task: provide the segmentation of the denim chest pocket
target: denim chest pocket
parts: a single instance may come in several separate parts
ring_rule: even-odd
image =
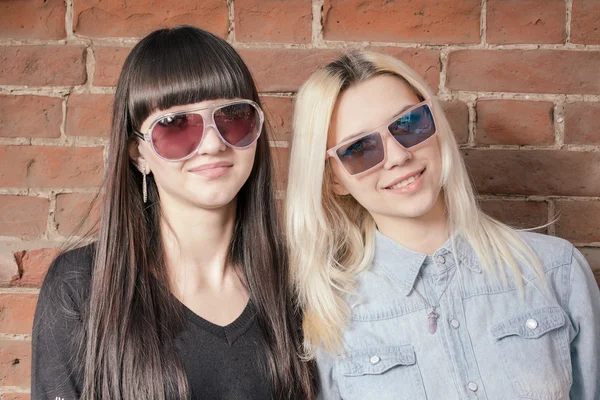
[[[510,379],[520,399],[553,400],[567,398],[572,380],[568,333],[566,327],[566,317],[561,307],[543,307],[519,314],[501,321],[491,328],[491,333],[493,337],[506,372]]]
[[[417,364],[414,349],[412,345],[392,346],[356,350],[347,353],[336,360],[336,367],[340,375],[339,387],[342,398],[349,400],[388,400],[395,399],[426,400],[421,374]]]

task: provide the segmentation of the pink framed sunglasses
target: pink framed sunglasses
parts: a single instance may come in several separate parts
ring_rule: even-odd
[[[437,132],[432,110],[432,102],[428,99],[411,107],[373,130],[348,139],[327,150],[325,159],[332,158],[338,161],[351,176],[365,173],[383,164],[386,159],[386,151],[384,143],[384,136],[391,135],[396,142],[405,149],[414,147],[424,142]]]
[[[182,161],[187,159],[197,152],[201,145],[208,127],[213,127],[217,132],[221,140],[228,146],[235,149],[245,149],[257,141],[261,133],[264,120],[264,113],[257,104],[250,100],[236,100],[204,107],[168,113],[158,116],[150,125],[149,129],[144,133],[134,130],[137,136],[150,143],[153,150],[159,157],[167,161]]]

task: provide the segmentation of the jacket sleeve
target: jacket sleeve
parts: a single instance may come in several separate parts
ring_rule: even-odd
[[[80,364],[77,360],[76,336],[81,333],[77,297],[74,293],[70,271],[68,269],[69,265],[61,255],[51,266],[45,279],[41,289],[35,313],[32,337],[32,367],[31,398],[36,399],[65,400],[76,399],[80,398]]]
[[[316,356],[319,381],[319,391],[318,400],[337,400],[342,399],[338,387],[334,374],[335,360],[334,356],[321,349],[317,352],[317,358]]]
[[[576,332],[571,341],[571,353],[573,381],[570,393],[570,399],[595,400],[600,399],[600,290],[591,270],[583,255],[576,249],[574,249],[570,273],[569,298],[568,296],[567,311]]]

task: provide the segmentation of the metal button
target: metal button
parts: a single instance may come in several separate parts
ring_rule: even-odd
[[[460,322],[456,319],[451,319],[450,322],[450,326],[455,329],[458,329],[460,325]]]
[[[538,326],[538,322],[534,319],[528,319],[526,322],[526,327],[531,330],[536,329]]]
[[[369,362],[374,365],[378,364],[381,360],[380,357],[376,356],[372,356],[369,361],[371,361]]]
[[[467,384],[468,389],[472,391],[472,392],[476,392],[478,390],[478,386],[474,381],[473,383],[472,381]]]
[[[436,262],[439,264],[443,264],[441,265],[445,264],[446,260],[444,256],[440,255],[436,257]]]

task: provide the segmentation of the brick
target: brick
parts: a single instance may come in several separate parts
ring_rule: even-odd
[[[600,3],[596,0],[573,0],[571,27],[571,42],[575,43],[591,45],[596,44],[600,44],[600,25],[598,22],[600,14]]]
[[[517,229],[528,229],[540,227],[548,222],[548,206],[546,202],[536,201],[497,199],[487,199],[485,200],[480,200],[480,206],[485,213],[502,222]],[[537,232],[546,233],[547,229],[543,228]]]
[[[565,128],[564,126],[565,135],[564,142],[567,144],[579,144],[600,145],[600,131],[598,128],[600,125],[600,102],[592,103],[580,102],[565,104],[564,108],[565,118]]]
[[[289,148],[272,147],[271,150],[273,158],[274,164],[273,168],[274,172],[274,177],[277,189],[280,190],[284,190],[287,186],[287,180],[289,160]]]
[[[10,286],[12,280],[15,275],[18,274],[18,266],[14,255],[12,251],[1,250],[0,253],[0,287]]]
[[[28,393],[5,393],[1,395],[0,400],[31,400],[31,395]]]
[[[66,134],[70,136],[106,137],[110,136],[113,95],[105,94],[79,94],[70,96],[67,103],[66,126]]]
[[[565,17],[566,9],[565,0],[544,0],[543,5],[537,0],[487,0],[487,43],[506,44],[538,43],[543,44],[564,43],[566,39]]]
[[[584,51],[544,50],[460,50],[450,52],[448,58],[447,87],[453,90],[487,91],[527,93],[588,94],[597,94],[600,90],[600,80],[597,73],[598,66],[600,62],[600,52]]]
[[[291,139],[292,131],[293,98],[289,97],[279,97],[263,96],[261,99],[263,110],[265,114],[265,118],[270,136],[270,139],[276,141],[288,141]]]
[[[428,0],[399,0],[395,1],[383,0],[368,1],[358,0],[325,0],[323,8],[323,36],[325,40],[426,43],[439,44],[474,43],[480,43],[480,23],[481,1],[477,0],[437,0],[434,7]]]
[[[31,334],[32,330],[34,314],[38,296],[35,294],[0,294],[0,332],[6,334]]]
[[[484,145],[500,144],[513,145],[549,145],[554,143],[554,129],[553,122],[554,106],[553,102],[535,101],[503,100],[483,100],[477,102],[476,143]]]
[[[440,104],[450,124],[456,139],[459,144],[464,144],[468,142],[469,132],[469,114],[467,105],[459,100],[453,101],[440,101]]]
[[[50,45],[42,46],[0,46],[0,84],[7,85],[52,86],[65,86],[80,85],[86,83],[86,51],[84,47],[80,46]]]
[[[49,200],[45,198],[28,196],[0,195],[0,235],[7,236],[14,236],[26,239],[31,239],[39,237],[45,232],[48,218],[49,206]]]
[[[40,288],[49,267],[53,260],[60,254],[60,250],[53,248],[42,248],[33,250],[23,251],[15,253],[15,258],[19,266],[19,274],[13,278],[12,285],[22,287],[33,287]]]
[[[556,224],[556,235],[568,240],[579,243],[585,243],[600,242],[600,201],[578,201],[560,200],[556,202],[555,209],[558,214],[559,218]]]
[[[0,95],[0,137],[31,137],[54,138],[60,137],[60,126],[62,122],[62,99],[58,98],[25,95],[21,96]]]
[[[27,0],[23,1],[8,1],[0,3],[0,25],[2,28],[0,31],[0,37],[10,39],[62,39],[66,37],[65,22],[65,11],[66,9],[64,0],[48,0],[40,1]]]
[[[56,206],[55,219],[59,233],[66,236],[70,236],[76,233],[80,236],[84,235],[94,228],[95,224],[99,219],[99,215],[98,202],[95,203],[91,209],[92,201],[96,198],[96,194],[90,193],[70,193],[66,194],[60,194],[56,196]],[[80,225],[83,217],[83,224]]]
[[[31,342],[23,340],[12,340],[0,339],[0,386],[11,386],[30,387],[31,356]]]
[[[96,37],[139,37],[144,36],[156,29],[184,24],[197,26],[223,37],[227,36],[229,25],[229,14],[227,2],[219,0],[205,0],[200,2],[192,0],[182,0],[175,2],[149,1],[139,1],[124,2],[117,0],[75,0],[74,5],[73,28],[75,34]]]
[[[235,15],[235,30],[236,40],[242,42],[263,42],[308,43],[312,40],[312,5],[310,1],[300,0],[236,0],[234,9]]]
[[[94,51],[96,66],[93,79],[93,86],[105,86],[112,87],[116,86],[124,62],[131,50],[131,48],[123,47],[96,47]]]
[[[600,153],[592,152],[537,150],[502,150],[480,149],[467,149],[463,152],[471,177],[480,193],[489,194],[553,195],[578,196],[600,196],[600,191],[600,160]]]
[[[0,157],[3,161],[0,165],[0,185],[9,187],[30,188],[68,188],[79,187],[84,188],[97,187],[101,184],[103,169],[103,148],[99,147],[84,148],[52,146],[0,146]]]
[[[366,50],[382,53],[392,56],[404,62],[427,81],[434,94],[438,91],[440,80],[440,72],[441,66],[439,50],[414,48],[380,47],[371,46],[366,48]]]
[[[0,400],[31,400],[31,395],[28,393],[5,393],[1,395]]]
[[[344,54],[341,50],[318,49],[286,49],[266,48],[262,49],[250,48],[238,48],[237,50],[249,67],[256,82],[259,92],[295,92],[313,71]]]

